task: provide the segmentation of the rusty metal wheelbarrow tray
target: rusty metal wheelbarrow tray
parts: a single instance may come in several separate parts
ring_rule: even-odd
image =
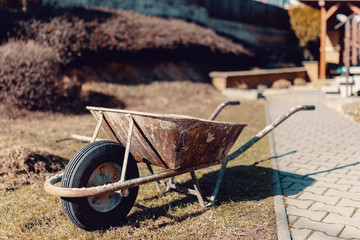
[[[101,127],[109,139],[120,143],[124,146],[126,146],[130,124],[132,120],[134,124],[131,143],[129,150],[137,161],[150,163],[150,164],[169,169],[179,169],[214,162],[223,162],[226,156],[244,128],[246,124],[218,122],[185,116],[168,114],[155,114],[106,108],[92,107],[87,107],[98,122],[102,119]]]
[[[105,159],[100,165],[92,166],[91,162],[100,158],[90,158],[81,149],[73,158],[68,173],[72,171],[74,166],[82,166],[78,160],[83,159],[85,163],[95,168],[91,174],[79,171],[73,174],[60,174],[47,179],[44,185],[45,191],[52,195],[62,197],[63,208],[69,219],[78,226],[85,229],[93,229],[93,225],[87,223],[90,219],[98,227],[103,228],[103,223],[98,221],[100,216],[103,222],[109,219],[109,215],[115,214],[125,215],[129,212],[135,201],[138,185],[155,182],[159,191],[159,184],[164,184],[168,189],[175,189],[189,194],[196,195],[201,206],[206,207],[213,206],[219,191],[226,167],[228,162],[236,158],[252,146],[293,114],[302,110],[315,110],[314,105],[306,105],[294,107],[265,128],[234,152],[227,155],[232,146],[246,125],[238,123],[225,123],[212,121],[224,106],[240,104],[229,102],[221,104],[208,120],[176,115],[166,115],[93,107],[88,107],[98,122],[92,137],[92,143],[82,149],[97,146],[95,141],[101,127],[112,141],[98,142],[126,149],[118,155],[112,156],[118,160],[122,157],[121,166]],[[210,199],[205,203],[195,174],[195,170],[211,166],[217,164],[221,165]],[[193,188],[184,187],[173,182],[174,177],[184,173],[190,173],[193,181]],[[146,176],[127,178],[127,173],[137,173],[136,161],[145,162],[151,174]],[[53,185],[61,181],[66,183],[69,179],[85,179],[85,185],[77,180],[79,187],[60,187]],[[167,169],[154,173],[151,167],[153,164]],[[131,168],[127,171],[128,159]],[[160,181],[170,177],[168,182]]]

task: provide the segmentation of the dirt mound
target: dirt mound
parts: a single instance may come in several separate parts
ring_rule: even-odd
[[[204,28],[195,24],[173,19],[163,19],[123,10],[91,9],[79,8],[81,7],[56,9],[49,8],[41,8],[36,12],[25,13],[0,11],[0,40],[6,40],[10,38],[21,39],[32,39],[42,44],[46,44],[54,50],[57,61],[65,65],[74,62],[92,59],[99,62],[99,58],[118,58],[127,53],[134,53],[148,50],[150,55],[160,51],[192,49],[206,50],[212,53],[235,55],[252,55],[251,51],[245,49],[242,45],[234,43],[230,40],[216,34],[213,30]],[[188,53],[192,55],[193,50]]]
[[[64,169],[66,164],[69,161],[59,156],[53,155],[47,152],[42,151],[34,150],[24,147],[16,147],[11,149],[6,153],[0,155],[0,190],[10,190],[15,189],[23,185],[30,184],[37,180],[44,180],[50,173],[54,173]]]

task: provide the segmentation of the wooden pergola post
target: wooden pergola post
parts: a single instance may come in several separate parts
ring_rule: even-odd
[[[322,80],[326,80],[326,54],[325,47],[327,32],[327,21],[338,9],[340,5],[339,3],[330,7],[327,11],[325,8],[325,0],[318,0],[318,4],[320,8],[321,17],[320,28],[320,52],[319,73],[319,79]]]
[[[326,15],[325,2],[326,1],[322,0],[318,2],[318,3],[320,7],[321,16],[320,29],[320,52],[319,71],[319,79],[321,80],[325,80],[326,78],[326,68],[325,55],[326,57],[325,48],[325,43],[327,31],[327,24]]]
[[[352,26],[351,33],[351,64],[353,65],[357,65],[358,63],[358,56],[357,51],[358,53],[357,42],[357,31],[358,23],[356,19],[354,17],[352,20],[351,28]]]
[[[358,26],[359,28],[359,22],[355,19],[357,18],[353,18],[352,21],[352,35],[351,33],[352,41],[352,63],[353,65],[357,65],[358,63],[358,57],[360,53],[359,43],[360,38],[359,37],[359,31]],[[354,14],[358,14],[359,16],[360,10],[356,5],[355,7],[352,3],[348,3],[349,8],[353,11]]]

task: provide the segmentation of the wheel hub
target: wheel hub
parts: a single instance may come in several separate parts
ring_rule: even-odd
[[[122,167],[118,164],[114,162],[105,162],[97,167],[93,172],[90,177],[88,181],[87,187],[101,186],[107,184],[116,182],[120,180]],[[104,194],[97,196],[87,198],[90,205],[93,209],[99,212],[106,212],[110,211],[116,207],[122,201],[122,197],[119,193],[113,192],[109,192]]]

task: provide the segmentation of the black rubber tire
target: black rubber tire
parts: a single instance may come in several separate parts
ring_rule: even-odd
[[[98,141],[89,144],[77,152],[69,162],[65,169],[61,183],[61,187],[68,188],[75,188],[86,187],[89,179],[91,175],[97,167],[106,162],[114,162],[122,166],[125,149],[123,146],[118,143],[110,141]],[[90,205],[87,197],[81,198],[61,198],[63,209],[69,220],[77,226],[85,230],[91,230],[104,229],[113,226],[117,226],[122,223],[134,204],[137,196],[139,187],[129,188],[129,194],[126,198],[124,196],[115,208],[106,212],[100,212],[96,210]],[[140,177],[139,176],[139,171],[135,160],[130,153],[129,155],[126,176],[126,180]]]

